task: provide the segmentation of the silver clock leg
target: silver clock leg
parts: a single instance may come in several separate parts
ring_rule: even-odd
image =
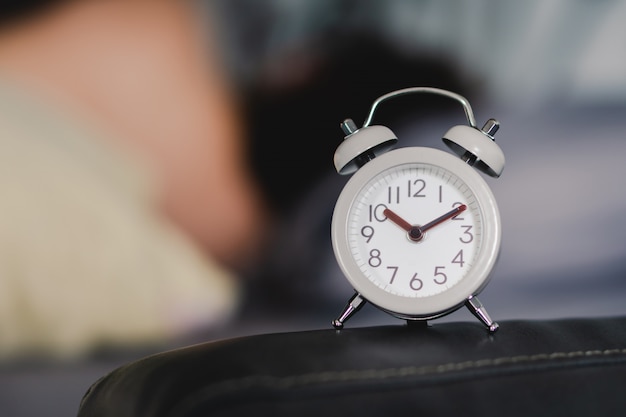
[[[333,327],[338,330],[343,328],[345,322],[361,308],[365,303],[365,298],[361,297],[359,293],[355,293],[355,294],[349,301],[347,305],[340,316],[332,322]]]
[[[498,330],[499,326],[497,322],[493,321],[480,301],[474,296],[470,296],[466,301],[466,305],[469,310],[484,324],[488,327],[490,334]]]

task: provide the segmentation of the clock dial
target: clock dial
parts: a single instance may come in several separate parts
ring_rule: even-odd
[[[482,241],[482,215],[474,194],[465,182],[445,168],[426,163],[407,163],[387,168],[367,182],[355,197],[348,215],[347,234],[351,254],[363,275],[376,286],[389,293],[404,297],[418,298],[431,296],[446,291],[458,283],[471,268]]]
[[[481,291],[488,281],[498,256],[501,238],[499,213],[494,197],[486,183],[471,167],[452,155],[435,149],[412,147],[390,151],[366,163],[350,179],[339,196],[333,215],[332,228],[333,249],[340,267],[358,294],[368,301],[398,317],[426,319],[437,317],[456,309]]]

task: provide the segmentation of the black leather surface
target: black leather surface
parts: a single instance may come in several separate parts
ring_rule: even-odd
[[[502,321],[500,330],[491,337],[480,323],[434,323],[426,328],[402,325],[366,328],[348,328],[341,331],[325,330],[252,336],[197,345],[152,356],[117,369],[94,384],[83,400],[78,416],[135,417],[289,415],[307,416],[342,415],[380,416],[438,416],[442,415],[499,416],[605,416],[626,414],[626,318],[605,318],[546,321]]]

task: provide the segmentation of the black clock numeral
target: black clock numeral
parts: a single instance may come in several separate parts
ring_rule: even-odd
[[[421,290],[423,286],[423,282],[422,280],[418,278],[418,274],[416,273],[415,273],[410,281],[409,286],[410,284],[411,289],[417,291]]]
[[[421,179],[416,179],[414,180],[408,180],[408,197],[414,197],[412,198],[422,197],[426,197],[426,195],[422,193],[426,187],[426,183],[425,180]]]
[[[361,235],[366,238],[366,242],[369,243],[373,237],[375,232],[375,229],[371,226],[364,226],[361,230]]]
[[[460,265],[459,266],[459,267],[463,267],[465,262],[464,259],[463,254],[463,250],[460,250],[456,255],[451,262],[451,263]]]
[[[399,268],[400,267],[394,266],[387,266],[387,270],[388,269],[393,271],[390,279],[389,284],[393,284],[394,281]]]
[[[375,268],[379,267],[382,263],[381,254],[380,250],[376,249],[372,249],[369,254],[370,256],[368,263],[371,267]]]
[[[437,284],[442,285],[446,283],[447,281],[447,276],[443,271],[445,268],[445,266],[436,266],[434,272],[434,277],[435,275],[434,282]]]
[[[471,232],[471,230],[473,226],[469,225],[463,225],[461,226],[464,230],[463,234],[459,239],[462,243],[467,244],[473,241],[473,235]]]
[[[369,204],[369,222],[373,222],[375,221],[382,222],[386,220],[387,218],[383,213],[383,211],[388,207],[384,204],[379,204],[375,206]]]
[[[393,187],[389,186],[391,187],[388,187],[388,204],[396,203],[399,204],[400,202],[400,188],[399,186]]]
[[[452,216],[451,220],[463,221],[465,219],[462,217],[459,216],[461,215],[457,215],[453,217]],[[456,202],[451,206],[454,208],[458,207],[464,204],[460,202]]]

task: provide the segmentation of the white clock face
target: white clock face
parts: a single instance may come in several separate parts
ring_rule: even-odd
[[[348,216],[347,236],[352,255],[364,276],[384,291],[400,296],[417,298],[435,295],[451,288],[470,270],[481,243],[483,222],[475,196],[469,188],[460,178],[443,168],[424,163],[408,163],[389,168],[376,176],[362,188],[355,198]],[[437,219],[441,221],[426,230],[422,229]]]
[[[333,219],[333,242],[338,260],[350,282],[366,299],[391,312],[409,316],[423,316],[436,315],[463,302],[468,296],[476,294],[486,282],[499,250],[499,218],[493,197],[484,182],[471,168],[455,157],[440,151],[423,148],[406,148],[390,152],[368,163],[355,174],[340,197]]]

